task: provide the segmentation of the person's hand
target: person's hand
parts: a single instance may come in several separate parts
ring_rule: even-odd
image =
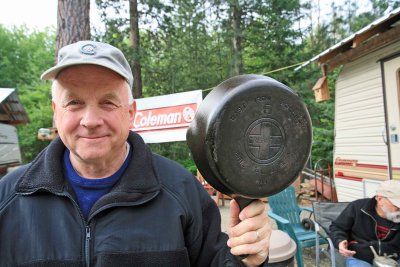
[[[348,241],[346,240],[341,241],[338,245],[339,251],[339,253],[342,255],[347,257],[351,257],[357,252],[350,250],[348,250]]]
[[[266,213],[266,206],[264,202],[260,200],[256,200],[252,202],[241,211],[236,201],[232,200],[230,203],[230,224],[228,229],[229,235],[228,245],[231,249],[231,253],[234,255],[248,255],[243,261],[246,266],[260,266],[266,259],[269,252],[269,245],[271,233],[271,228]]]

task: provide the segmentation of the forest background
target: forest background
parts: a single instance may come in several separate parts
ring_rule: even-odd
[[[201,89],[204,97],[214,87],[231,76],[250,73],[270,76],[294,89],[306,103],[313,123],[313,144],[310,162],[310,168],[320,158],[332,164],[333,156],[334,114],[334,91],[336,78],[341,68],[329,73],[328,80],[331,97],[328,101],[316,103],[312,88],[322,74],[319,65],[310,65],[295,72],[294,68],[380,17],[400,6],[400,0],[344,0],[340,5],[333,1],[327,15],[321,16],[320,1],[300,0],[135,0],[96,0],[96,5],[90,7],[89,0],[83,0],[73,8],[62,6],[64,14],[73,19],[77,16],[76,24],[81,25],[79,19],[89,23],[89,8],[96,8],[102,20],[102,26],[88,25],[85,38],[107,42],[120,48],[131,62],[136,81],[134,92],[135,97],[148,97]],[[29,26],[7,27],[0,24],[0,88],[15,88],[30,120],[29,124],[17,126],[24,163],[31,161],[49,142],[37,140],[37,132],[39,128],[52,126],[50,83],[39,79],[41,72],[54,65],[57,48],[62,43],[60,34],[61,24],[59,19],[57,29],[49,28],[42,31],[32,30]],[[185,141],[150,145],[153,151],[179,162],[193,172],[197,171]],[[63,37],[76,34],[73,27],[63,33]],[[368,7],[360,13],[360,2]]]

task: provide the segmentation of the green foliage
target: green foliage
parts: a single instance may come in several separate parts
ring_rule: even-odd
[[[13,28],[12,30],[9,30],[0,25],[0,86],[13,88],[22,85],[30,84],[34,81],[39,79],[38,74],[50,65],[54,60],[54,40],[53,42],[45,32],[36,32],[30,33],[26,27]]]
[[[23,88],[24,93],[20,94],[20,99],[30,119],[30,123],[26,125],[20,126],[18,128],[19,137],[21,149],[23,152],[23,158],[24,162],[30,162],[42,149],[48,145],[49,141],[39,141],[37,138],[38,129],[44,127],[52,127],[52,116],[53,114],[51,106],[51,96],[49,88],[49,83],[42,82],[26,88]]]
[[[194,163],[192,159],[190,151],[187,146],[186,143],[182,142],[171,142],[169,143],[149,144],[149,146],[153,152],[175,160],[186,168],[194,174],[196,174],[197,168]]]
[[[54,62],[54,34],[45,32],[30,32],[26,27],[14,28],[10,30],[0,25],[0,88],[8,87],[16,89],[19,97],[29,117],[30,123],[26,125],[22,125],[18,126],[18,133],[24,162],[30,162],[48,143],[37,140],[37,132],[40,127],[52,127],[52,116],[50,90],[50,84],[40,80],[40,74],[48,68],[52,66]]]
[[[289,1],[262,1],[256,4],[251,11],[251,16],[246,20],[245,33],[244,57],[245,69],[247,73],[257,73],[262,74],[279,68],[297,63],[296,55],[301,54],[301,46],[296,44],[296,42],[302,33],[294,27],[294,22],[298,20],[298,15],[300,4],[298,0],[291,0]],[[283,75],[275,79],[281,80],[287,75]],[[280,72],[275,74],[279,76]]]
[[[334,128],[334,91],[336,78],[340,71],[340,68],[329,74],[330,101],[315,103],[312,88],[321,75],[321,70],[312,64],[295,72],[291,66],[305,61],[320,53],[348,35],[357,31],[372,21],[400,5],[396,0],[368,0],[373,9],[357,15],[359,4],[356,0],[346,0],[343,5],[332,4],[330,17],[315,24],[309,21],[315,13],[315,1],[307,0],[274,0],[270,1],[256,0],[177,0],[173,1],[153,0],[147,1],[141,0],[138,4],[141,48],[139,52],[142,68],[143,93],[145,97],[200,89],[204,89],[204,96],[215,86],[230,77],[234,58],[232,44],[234,34],[240,34],[242,50],[241,54],[245,73],[264,74],[276,79],[292,88],[304,101],[309,111],[313,125],[313,144],[311,161],[315,162],[320,159],[332,163]],[[24,160],[29,161],[48,143],[36,140],[37,128],[52,126],[52,116],[50,96],[50,84],[39,80],[40,74],[54,63],[54,52],[55,40],[54,29],[43,32],[31,32],[24,27],[7,30],[0,25],[0,87],[16,88],[19,96],[31,120],[30,124],[18,127]],[[134,57],[129,38],[129,1],[113,0],[95,0],[106,30],[103,32],[95,29],[94,39],[110,43],[120,48],[131,62]],[[185,142],[176,142],[149,145],[154,151],[179,162],[194,173],[196,168],[191,158],[190,152]],[[232,8],[241,8],[241,31],[234,33],[232,27]],[[302,26],[300,21],[307,21],[306,25]]]

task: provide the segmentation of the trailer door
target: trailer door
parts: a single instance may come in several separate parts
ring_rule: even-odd
[[[388,145],[389,165],[389,171],[390,179],[400,179],[400,109],[400,55],[395,56],[382,62],[383,85],[386,102],[386,116],[387,120],[386,129],[386,133],[384,133],[384,138]]]

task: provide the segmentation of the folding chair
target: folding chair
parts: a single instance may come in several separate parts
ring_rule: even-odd
[[[333,243],[329,236],[329,227],[331,224],[346,207],[350,202],[313,202],[312,206],[314,211],[315,230],[316,250],[316,266],[319,267],[320,263],[320,253],[322,253],[330,259],[332,267],[342,266],[345,267],[345,260],[334,247]],[[327,240],[328,244],[328,248],[321,248],[319,242],[321,235]]]
[[[304,211],[310,212],[310,217],[313,211],[312,208],[302,207],[298,206],[296,195],[293,187],[289,186],[284,190],[272,196],[268,197],[268,201],[270,208],[268,212],[268,216],[275,220],[279,229],[287,233],[296,243],[297,248],[296,257],[297,266],[302,267],[304,266],[302,252],[303,254],[303,248],[313,247],[317,244],[324,244],[328,241],[321,237],[316,239],[319,234],[310,229],[304,229],[300,215]]]

